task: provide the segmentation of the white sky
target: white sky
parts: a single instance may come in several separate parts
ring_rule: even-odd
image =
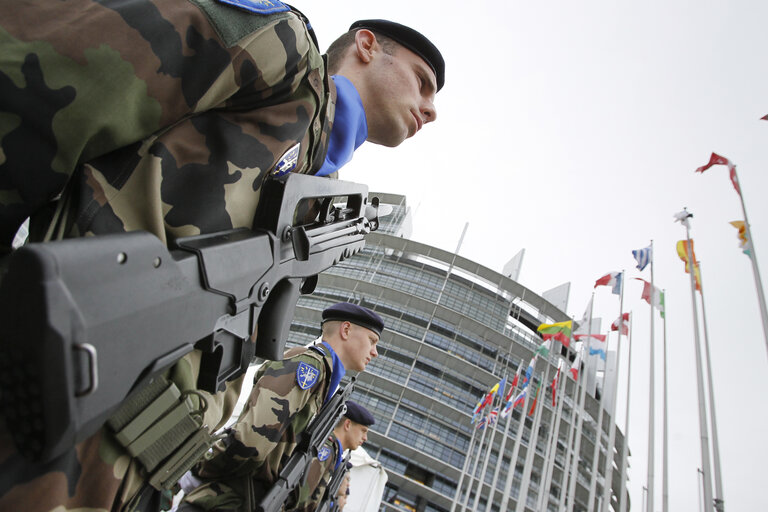
[[[713,368],[726,511],[768,510],[767,481],[759,463],[768,459],[768,413],[764,396],[768,358],[750,260],[741,253],[731,220],[742,219],[741,206],[723,165],[699,175],[692,172],[716,152],[736,162],[763,277],[768,273],[768,203],[759,198],[768,187],[768,122],[759,119],[768,113],[768,69],[766,65],[768,2],[755,0],[610,2],[430,1],[337,1],[332,4],[294,0],[314,26],[323,50],[357,18],[390,18],[423,31],[441,49],[447,62],[446,87],[437,95],[438,121],[394,151],[365,144],[341,173],[342,179],[369,184],[370,189],[404,194],[415,211],[414,240],[454,251],[465,222],[470,225],[460,254],[498,271],[520,248],[526,250],[519,282],[539,293],[569,281],[572,285],[568,313],[580,319],[592,292],[594,281],[607,272],[626,269],[628,278],[640,277],[630,251],[655,242],[655,284],[667,290],[668,319],[670,511],[699,510],[697,467],[701,466],[690,287],[674,245],[686,232],[671,216],[686,206],[693,213],[692,234],[702,267]],[[639,299],[643,284],[628,279],[624,307],[635,315],[629,440],[631,449],[630,488],[633,510],[641,510],[646,482],[648,434],[649,306]],[[657,321],[657,409],[655,510],[661,510],[661,323]],[[606,288],[597,289],[594,309],[605,327],[618,316],[618,299]],[[620,398],[618,420],[624,426],[625,398]]]

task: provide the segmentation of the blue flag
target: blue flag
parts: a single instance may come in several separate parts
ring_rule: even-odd
[[[636,250],[632,250],[632,253],[637,262],[636,268],[642,271],[648,264],[651,260],[652,256],[652,250],[651,246]]]

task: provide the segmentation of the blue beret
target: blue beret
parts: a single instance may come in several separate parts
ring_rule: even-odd
[[[365,426],[371,426],[375,424],[375,420],[372,414],[366,409],[360,405],[352,401],[346,401],[347,410],[345,416],[352,421]]]
[[[428,64],[435,74],[437,81],[437,92],[443,87],[445,79],[445,62],[440,52],[432,42],[419,32],[409,27],[391,21],[380,19],[375,19],[371,20],[361,20],[357,21],[351,25],[349,30],[367,29],[390,38],[413,52],[419,56]]]
[[[380,336],[383,330],[384,326],[383,320],[379,315],[364,307],[349,303],[338,303],[325,309],[322,313],[323,324],[327,321],[347,321],[371,330]]]

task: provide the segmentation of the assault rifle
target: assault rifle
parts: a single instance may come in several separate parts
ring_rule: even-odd
[[[343,460],[335,470],[327,487],[322,501],[317,510],[317,512],[337,512],[339,509],[337,495],[340,487],[349,471],[349,461],[350,455],[349,451]]]
[[[242,375],[255,357],[281,360],[298,295],[313,292],[319,273],[364,248],[364,235],[378,227],[378,198],[368,202],[366,185],[290,173],[286,178],[264,182],[253,229],[239,229],[177,239],[170,250],[151,233],[133,232],[28,245],[12,254],[0,293],[0,412],[6,419],[20,453],[40,463],[53,459],[96,431],[126,399],[157,380],[164,370],[197,347],[202,353],[198,388],[212,393],[224,389],[225,383]],[[304,221],[306,210],[319,211],[310,221]],[[337,207],[333,201],[346,197],[346,206]]]
[[[255,512],[276,512],[280,510],[291,492],[305,479],[305,475],[310,463],[317,455],[324,442],[332,432],[336,425],[346,412],[346,402],[353,389],[356,377],[352,377],[351,381],[346,385],[344,389],[336,392],[328,403],[324,405],[303,433],[299,442],[278,476],[278,479],[269,491],[255,507]]]

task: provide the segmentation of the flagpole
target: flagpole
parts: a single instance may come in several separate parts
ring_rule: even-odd
[[[544,461],[546,470],[543,485],[540,485],[539,494],[537,500],[538,505],[537,510],[542,510],[548,508],[549,497],[554,464],[557,452],[557,445],[559,438],[559,429],[561,420],[563,404],[563,396],[566,390],[567,378],[567,372],[563,380],[561,364],[563,362],[560,356],[556,356],[558,359],[558,368],[560,368],[560,380],[556,385],[557,390],[560,395],[560,401],[557,405],[551,425],[550,432],[550,441],[547,450],[547,454]]]
[[[700,262],[696,262],[699,266],[699,271],[700,297],[702,312],[702,322],[704,337],[704,345],[708,379],[709,403],[710,407],[709,411],[712,428],[712,441],[715,483],[715,492],[714,503],[715,509],[719,512],[723,512],[724,508],[724,501],[721,472],[715,405],[715,399],[713,385],[713,371],[710,356],[710,352],[708,338],[708,332],[704,299],[703,292],[703,279]]]
[[[613,385],[614,389],[612,394],[613,400],[610,417],[611,424],[609,428],[609,443],[608,450],[606,455],[605,482],[603,489],[601,511],[606,512],[610,510],[612,482],[614,452],[615,444],[615,434],[616,430],[615,421],[616,411],[618,399],[618,390],[619,374],[621,359],[621,338],[624,324],[623,313],[623,300],[626,277],[624,269],[622,272],[622,276],[620,302],[619,326],[617,338],[617,347],[616,368]]]
[[[529,381],[526,389],[520,421],[516,435],[507,475],[504,487],[505,491],[499,509],[501,511],[506,511],[511,491],[511,489],[516,468],[517,459],[524,429],[528,402],[530,393],[526,390],[530,386],[531,382]],[[531,374],[531,381],[535,373],[535,366],[538,359],[534,356],[533,370]],[[509,415],[513,416],[514,410],[514,406]],[[518,502],[520,501],[518,493]]]
[[[483,447],[486,435],[488,429],[484,427],[482,435],[480,437],[480,442],[478,443],[475,458],[471,472],[469,474],[467,489],[461,508],[462,512],[466,510],[469,502],[469,498],[472,493],[473,484],[476,477],[475,475],[481,454],[482,454]],[[486,424],[487,426],[487,419]]]
[[[498,458],[491,485],[491,490],[486,505],[485,511],[490,512],[493,499],[492,499],[496,491],[496,486],[501,467],[506,443],[512,418],[511,410],[510,413],[506,418],[506,424],[502,440],[500,445]],[[500,421],[503,408],[506,404],[502,404],[498,407],[500,408],[497,421]],[[513,394],[516,390],[516,385],[511,387],[509,395],[511,400],[513,398]],[[523,361],[521,360],[520,366],[518,366],[518,377]]]
[[[766,309],[766,302],[761,279],[757,262],[754,239],[752,235],[742,194],[740,183],[736,174],[736,167],[734,164],[733,172],[739,187],[738,193],[743,213],[747,237],[749,241],[750,249],[748,255],[751,261],[756,285],[761,316],[767,353],[768,353],[768,313]]]
[[[575,424],[577,420],[577,414],[580,419],[582,413],[578,410],[579,404],[580,391],[582,387],[583,375],[578,375],[574,387],[573,406],[571,410],[571,416],[568,425],[568,437],[565,449],[565,456],[560,483],[560,493],[558,505],[558,511],[564,510],[569,479],[569,472],[571,464],[571,458],[576,459],[575,454],[571,448],[574,442],[574,437],[576,429]],[[583,351],[584,343],[582,342],[580,347]],[[586,369],[586,358],[584,364]],[[588,337],[587,343],[590,342]]]
[[[494,396],[490,405],[491,407],[488,413],[488,419],[485,424],[484,430],[492,429],[487,448],[486,454],[481,471],[478,478],[478,483],[475,492],[475,496],[473,501],[474,505],[473,510],[479,510],[479,498],[482,493],[482,489],[485,484],[485,475],[487,471],[487,467],[492,453],[493,446],[496,430],[496,426],[498,422],[498,412],[496,421],[494,421],[492,426],[489,425],[494,408],[493,405],[496,401],[496,396]],[[502,391],[502,397],[503,395],[503,389]],[[498,396],[498,390],[496,394]]]
[[[691,289],[694,326],[694,340],[696,360],[697,386],[699,409],[700,439],[703,476],[704,502],[706,512],[712,509],[711,470],[709,448],[708,429],[706,417],[706,398],[704,388],[702,362],[700,343],[698,317],[695,293],[696,289],[695,278],[696,266],[691,245],[689,224],[688,217],[682,221],[685,226],[687,243],[687,250]]]
[[[471,423],[471,428],[472,432],[469,444],[468,449],[457,486],[455,495],[451,505],[450,512],[455,512],[456,507],[460,498],[461,490],[465,474],[468,468],[470,459],[469,455],[472,453],[473,445],[475,439],[476,429],[473,423]]]
[[[620,478],[622,490],[626,479],[629,437],[630,415],[630,396],[631,379],[632,357],[633,345],[634,343],[632,334],[633,324],[630,322],[628,341],[629,348],[628,357],[627,382],[626,403],[625,421],[624,442],[622,448],[621,461]],[[627,512],[627,497],[622,493],[620,500],[620,512]],[[653,314],[653,308],[651,305],[651,314]]]
[[[580,448],[583,424],[583,419],[585,412],[584,406],[585,402],[587,384],[585,375],[582,381],[582,385],[580,394],[578,407],[579,415],[577,422],[576,433],[576,438],[573,453],[573,457],[568,488],[566,510],[570,511],[574,510],[575,493],[576,483],[578,476],[578,463],[580,459]],[[594,291],[590,301],[589,320],[586,356],[589,357],[591,346],[593,307]]]
[[[588,512],[594,512],[594,502],[596,498],[596,484],[599,462],[599,449],[602,443],[602,438],[603,408],[607,385],[607,357],[606,362],[603,366],[603,384],[600,397],[598,411],[598,417],[596,431],[596,437],[594,445],[591,467],[591,473],[588,503]],[[606,340],[606,353],[607,355],[610,335]]]
[[[663,376],[664,380],[663,387],[663,457],[662,471],[663,475],[662,486],[662,512],[668,512],[668,415],[668,387],[667,364],[667,348],[666,319],[667,313],[665,300],[663,310]],[[662,290],[662,297],[666,298],[666,291]]]
[[[539,402],[538,393],[541,389],[541,386],[548,381],[551,366],[547,365],[544,375],[543,380],[540,380],[539,386],[534,394],[535,397],[534,402],[537,408],[534,412],[531,432],[526,455],[518,499],[516,505],[515,512],[522,512],[526,509],[527,496],[530,485],[530,478],[532,471],[533,463],[535,459],[536,448],[538,444],[538,434],[542,412],[544,406]],[[526,414],[525,408],[522,414]]]
[[[651,285],[649,305],[650,307],[650,341],[649,356],[650,360],[649,367],[649,393],[648,432],[647,478],[648,496],[647,504],[647,512],[653,512],[655,504],[654,495],[654,477],[655,455],[655,347],[654,324],[654,308],[653,304],[655,295],[654,276],[653,239],[651,241],[651,256],[650,263]]]

